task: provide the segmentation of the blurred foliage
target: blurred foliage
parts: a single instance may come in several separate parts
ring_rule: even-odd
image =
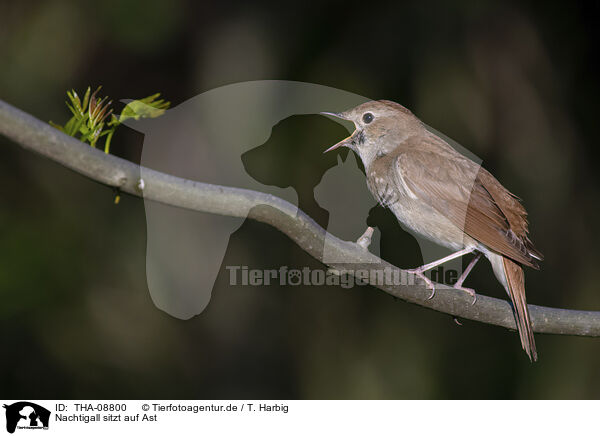
[[[75,90],[66,91],[70,102],[65,103],[73,115],[66,124],[62,126],[50,121],[52,126],[71,136],[79,135],[80,140],[88,143],[95,148],[98,140],[105,136],[104,150],[108,155],[110,148],[110,144],[117,127],[124,121],[128,119],[155,118],[162,115],[171,103],[162,99],[156,100],[161,95],[158,93],[142,99],[133,101],[127,104],[119,117],[112,114],[111,101],[107,101],[108,97],[101,98],[96,95],[102,87],[98,87],[92,94],[89,86],[81,100]]]
[[[504,185],[524,200],[531,222],[531,238],[546,256],[541,271],[526,271],[528,300],[533,304],[600,311],[597,273],[600,216],[597,133],[599,82],[600,7],[597,2],[547,3],[532,2],[383,2],[357,6],[332,2],[285,4],[278,2],[223,4],[181,0],[174,2],[132,0],[95,2],[33,0],[26,2],[0,2],[0,98],[42,119],[60,119],[64,113],[61,96],[66,88],[84,89],[88,83],[102,83],[108,96],[150,95],[158,86],[176,105],[199,93],[228,83],[272,78],[324,84],[374,98],[385,98],[403,103],[428,124],[473,151]],[[262,224],[248,221],[233,234],[207,311],[189,321],[176,320],[156,309],[147,291],[145,270],[146,228],[143,200],[127,197],[114,209],[110,190],[0,138],[0,345],[5,353],[0,365],[0,393],[11,398],[150,398],[599,398],[600,394],[600,344],[597,339],[536,335],[541,361],[531,366],[513,332],[472,322],[457,326],[450,317],[398,301],[373,288],[229,286],[227,265],[246,265],[250,268],[323,267],[278,232]],[[243,157],[248,173],[261,182],[296,188],[302,208],[324,226],[330,214],[314,200],[313,188],[338,159],[321,152],[346,134],[339,125],[309,114],[284,120],[274,128],[271,140],[279,152],[252,151]],[[381,256],[400,267],[415,267],[421,260],[417,244],[384,209],[361,212],[382,232]],[[487,263],[479,262],[467,284],[485,294],[506,298]],[[139,162],[143,137],[123,127],[110,152]]]

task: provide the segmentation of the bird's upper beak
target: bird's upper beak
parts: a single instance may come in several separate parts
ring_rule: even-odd
[[[324,112],[320,112],[320,114],[325,115],[331,116],[342,119],[347,120],[347,118],[344,113],[340,113]]]
[[[323,152],[326,153],[333,150],[338,148],[344,146],[352,148],[351,146],[352,144],[352,136],[349,137],[337,143],[326,150]],[[331,116],[345,120],[349,120],[348,119],[344,113],[320,112],[320,114],[325,115]]]

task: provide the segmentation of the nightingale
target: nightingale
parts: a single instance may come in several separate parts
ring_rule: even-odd
[[[440,137],[429,131],[421,121],[402,105],[388,100],[367,102],[341,113],[321,113],[354,122],[355,130],[352,135],[329,148],[326,152],[342,147],[348,147],[359,155],[364,165],[368,188],[378,202],[392,211],[398,220],[418,234],[453,251],[451,255],[408,271],[420,277],[432,291],[430,298],[435,295],[434,283],[423,273],[448,261],[471,253],[476,254],[453,287],[471,294],[475,305],[476,295],[474,290],[463,286],[464,281],[482,255],[489,259],[496,277],[510,297],[522,346],[532,362],[537,360],[537,352],[525,292],[523,266],[539,269],[538,262],[544,258],[528,238],[527,213],[517,197],[500,184],[494,176],[478,164],[459,153]]]

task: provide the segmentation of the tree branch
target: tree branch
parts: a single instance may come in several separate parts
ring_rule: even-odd
[[[215,185],[188,180],[141,167],[133,163],[90,147],[26,113],[0,100],[0,133],[27,149],[34,151],[93,180],[139,197],[190,210],[243,218],[248,217],[269,224],[284,233],[310,255],[322,262],[323,248],[327,232],[308,216],[293,205],[275,196],[250,190]],[[461,291],[439,284],[435,298],[428,300],[430,291],[423,286],[370,283],[382,290],[405,301],[458,317],[514,329],[516,328],[511,306],[507,301],[479,295],[476,305],[471,305],[472,298]],[[600,337],[600,312],[570,310],[529,305],[534,331],[544,333]],[[356,243],[343,241],[330,234],[327,239],[330,254],[336,258],[348,259],[346,264],[328,265],[337,269],[358,270],[380,270],[387,267],[396,271],[400,270],[363,249]],[[144,178],[143,192],[139,184],[141,172]]]

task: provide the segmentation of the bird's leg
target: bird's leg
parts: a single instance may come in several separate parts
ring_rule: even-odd
[[[462,286],[468,275],[481,257],[482,253],[479,252],[471,261],[467,267],[461,275],[453,287],[455,289],[464,291],[468,293],[473,297],[473,302],[470,304],[474,305],[477,299],[477,296],[475,290],[468,288]]]
[[[426,283],[427,287],[431,288],[432,292],[428,299],[432,299],[435,294],[435,287],[432,281],[423,273],[438,266],[451,260],[461,257],[474,251],[476,249],[473,247],[470,248],[465,248],[433,262],[426,264],[414,269],[407,270],[407,272],[411,273],[419,277]]]
[[[374,228],[372,227],[368,227],[361,237],[360,236],[356,242],[359,246],[366,250],[367,250],[371,243],[373,232],[374,234]]]

